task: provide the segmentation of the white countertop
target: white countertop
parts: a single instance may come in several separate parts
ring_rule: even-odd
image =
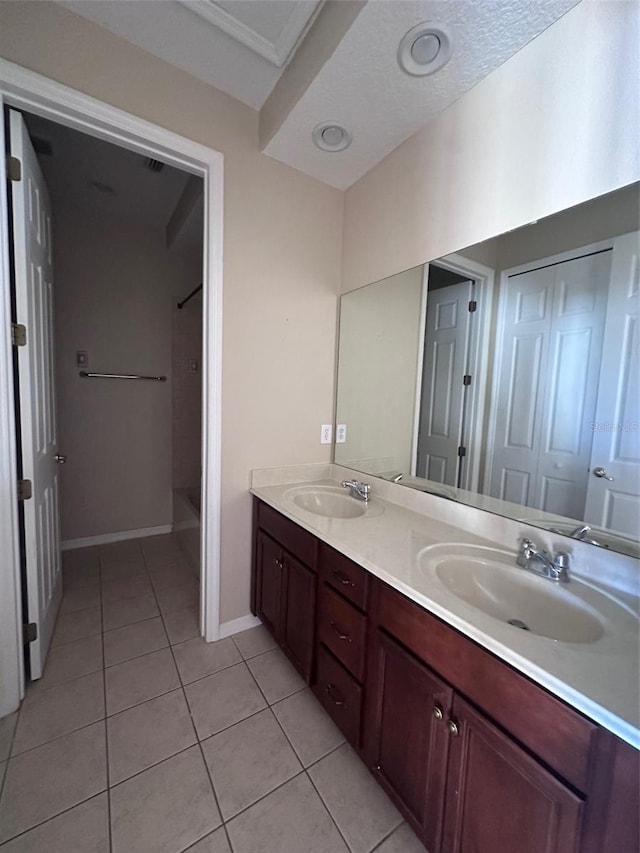
[[[595,581],[590,576],[578,578],[623,606],[627,615],[613,626],[606,622],[603,636],[594,643],[565,643],[521,630],[491,617],[457,597],[441,583],[435,582],[419,565],[418,556],[424,548],[443,543],[466,543],[497,547],[491,529],[491,517],[485,513],[485,536],[478,535],[478,523],[456,526],[424,512],[424,497],[418,513],[406,505],[414,500],[406,489],[388,484],[373,485],[371,506],[362,517],[348,519],[328,518],[296,506],[290,493],[295,486],[339,485],[336,475],[354,472],[328,465],[254,471],[251,493],[435,615],[636,748],[640,748],[640,637],[638,631],[638,598]],[[531,576],[542,585],[551,582]],[[398,495],[399,503],[388,499]]]

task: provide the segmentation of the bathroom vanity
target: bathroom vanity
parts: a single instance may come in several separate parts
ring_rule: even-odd
[[[472,607],[446,610],[418,567],[423,555],[448,547],[454,554],[462,536],[468,546],[485,547],[479,538],[379,498],[362,507],[335,483],[254,486],[254,529],[252,607],[312,689],[318,699],[431,853],[475,852],[482,853],[635,853],[638,849],[639,758],[633,739],[638,728],[604,709],[592,712],[588,695],[580,699],[576,683],[567,685],[564,695],[559,678],[566,645],[570,667],[600,644],[599,657],[613,651],[604,638],[570,633],[571,643],[527,634],[508,624],[490,636],[481,612],[474,623]],[[633,676],[622,704],[633,706]],[[593,673],[595,695],[600,673],[586,660]],[[539,658],[525,653],[537,645],[543,650]],[[388,573],[387,560],[398,564],[396,575]],[[552,584],[548,580],[531,576],[533,584]],[[615,688],[615,672],[609,672],[611,689]],[[548,677],[540,664],[547,658]],[[623,665],[618,675],[628,681]]]

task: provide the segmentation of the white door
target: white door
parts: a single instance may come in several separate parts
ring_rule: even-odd
[[[51,230],[51,210],[48,193],[37,159],[20,113],[12,110],[10,114],[10,153],[21,162],[21,180],[12,182],[12,208],[17,322],[27,327],[27,344],[18,348],[18,372],[22,477],[32,482],[32,498],[23,502],[28,610],[28,621],[37,624],[37,638],[29,645],[31,678],[41,678],[62,591],[59,531],[59,503],[53,345],[53,290]]]
[[[612,529],[637,539],[640,533],[640,233],[636,232],[618,237],[614,243],[613,256],[596,413],[591,425],[593,437],[585,520],[595,526]]]
[[[588,425],[594,418],[611,257],[611,251],[604,251],[507,277],[497,397],[495,403],[496,425],[491,473],[490,494],[504,500],[577,519],[583,519],[588,479],[587,471],[591,452],[591,431]]]
[[[465,388],[463,381],[467,368],[470,313],[469,306],[472,290],[472,281],[465,281],[428,292],[424,355],[416,469],[417,475],[444,484],[458,486],[458,451],[462,438]]]

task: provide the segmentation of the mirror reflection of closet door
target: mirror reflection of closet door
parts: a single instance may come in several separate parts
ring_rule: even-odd
[[[602,356],[598,399],[595,417],[592,425],[593,437],[585,516],[585,520],[595,526],[609,528],[637,539],[640,526],[640,233],[634,232],[615,239]]]
[[[459,451],[463,430],[465,388],[463,381],[467,368],[470,315],[469,304],[472,294],[472,281],[463,282],[428,291],[423,370],[417,453],[416,475],[443,484],[458,486]]]
[[[592,435],[591,424],[594,419],[610,267],[611,251],[601,251],[592,254],[508,276],[501,298],[503,307],[494,416],[493,452],[488,464],[489,495],[547,512],[579,519],[584,518]]]

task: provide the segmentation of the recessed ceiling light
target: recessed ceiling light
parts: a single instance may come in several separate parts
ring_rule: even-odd
[[[452,51],[452,37],[448,29],[443,25],[426,22],[411,28],[401,40],[398,51],[398,62],[403,71],[413,76],[425,76],[433,73],[442,67],[450,58]]]
[[[325,151],[334,152],[341,151],[347,148],[352,142],[352,136],[345,128],[333,121],[326,121],[316,126],[312,133],[312,138],[316,146]]]

